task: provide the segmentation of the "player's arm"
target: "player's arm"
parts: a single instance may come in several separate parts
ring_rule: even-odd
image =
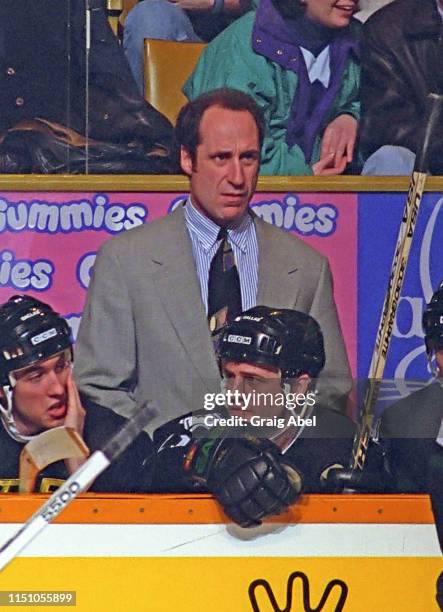
[[[155,483],[163,489],[165,484],[177,490],[183,487],[189,490],[189,485],[195,484],[210,491],[221,505],[226,515],[242,527],[259,526],[264,518],[282,513],[298,499],[302,486],[301,477],[294,468],[287,465],[277,447],[271,442],[250,437],[232,438],[221,437],[221,431],[214,428],[202,428],[197,424],[205,419],[203,413],[194,413],[167,423],[154,432],[154,444],[157,450]]]
[[[370,439],[365,462],[362,470],[355,470],[351,469],[346,465],[328,471],[323,481],[323,487],[326,492],[340,492],[344,490],[366,493],[385,493],[395,491],[396,487],[389,462],[389,441],[379,438],[379,434],[377,434],[377,439],[373,438]],[[375,426],[374,431],[378,431],[380,424],[380,420]],[[349,459],[352,459],[352,450],[350,447]]]

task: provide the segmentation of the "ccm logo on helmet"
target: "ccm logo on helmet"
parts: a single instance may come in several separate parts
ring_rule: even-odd
[[[239,335],[229,334],[227,340],[229,342],[241,344],[250,345],[252,341],[252,338]]]
[[[34,346],[57,335],[57,332],[55,328],[51,328],[51,329],[45,331],[31,338],[31,342]]]

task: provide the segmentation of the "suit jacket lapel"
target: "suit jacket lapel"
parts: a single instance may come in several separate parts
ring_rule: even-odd
[[[275,242],[274,228],[254,215],[259,249],[259,267],[258,284],[257,305],[267,305],[282,308],[294,308],[300,288],[298,281],[298,268],[294,249],[283,249],[281,241]]]
[[[169,216],[168,232],[162,234],[162,245],[158,245],[157,252],[151,254],[152,261],[158,266],[158,273],[154,275],[154,283],[164,307],[166,313],[178,337],[200,377],[209,383],[219,379],[219,374],[204,307],[201,297],[200,286],[192,251],[192,246],[184,220],[183,208],[181,206]]]

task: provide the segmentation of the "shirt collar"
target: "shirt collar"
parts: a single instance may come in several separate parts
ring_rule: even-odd
[[[196,208],[192,202],[191,197],[189,197],[184,209],[186,225],[195,236],[204,250],[209,251],[217,241],[220,227]],[[229,241],[239,248],[242,252],[246,252],[248,241],[248,235],[254,222],[248,209],[248,213],[234,226],[228,228],[228,233]]]

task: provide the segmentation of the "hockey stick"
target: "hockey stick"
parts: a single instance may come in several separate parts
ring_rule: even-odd
[[[20,493],[31,493],[34,489],[37,476],[47,466],[57,461],[64,459],[73,458],[86,459],[89,455],[89,449],[76,431],[71,427],[61,426],[45,431],[38,435],[28,442],[20,453],[19,466],[19,489]]]
[[[428,153],[433,131],[442,115],[443,103],[443,95],[428,94],[426,118],[422,142],[417,155],[413,173],[411,177],[405,208],[400,226],[388,285],[377,333],[376,340],[368,376],[369,382],[364,399],[361,417],[361,424],[354,441],[350,469],[355,472],[361,472],[364,466],[372,428],[373,413],[386,363],[389,346],[410,250],[421,201],[423,196],[427,173],[428,163]]]
[[[34,537],[66,508],[79,494],[87,489],[92,483],[131,443],[141,432],[144,427],[152,420],[156,413],[147,403],[132,419],[126,422],[120,430],[106,444],[102,449],[94,452],[91,456],[41,507],[17,532],[17,533],[0,548],[0,571],[24,548],[29,544]]]

